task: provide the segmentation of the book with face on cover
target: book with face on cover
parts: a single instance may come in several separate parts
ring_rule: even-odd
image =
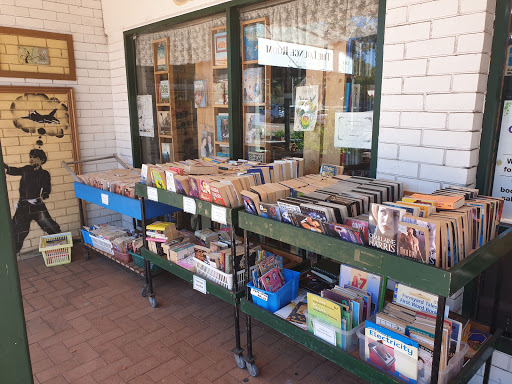
[[[403,215],[407,212],[404,210],[399,208],[395,208],[379,204],[371,204],[369,218],[369,237],[368,241],[369,245],[383,250],[392,253],[396,254],[397,250],[398,230],[399,224],[402,220]]]
[[[421,226],[403,222],[399,224],[399,233],[397,253],[400,256],[411,258],[424,263],[429,263],[429,230]]]
[[[261,276],[261,281],[262,285],[265,291],[274,293],[278,291],[284,284],[281,278],[280,273],[278,267],[274,267],[269,271]]]

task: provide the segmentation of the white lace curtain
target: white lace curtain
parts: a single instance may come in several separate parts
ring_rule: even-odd
[[[378,0],[296,0],[269,6],[267,2],[264,7],[244,12],[240,15],[242,20],[249,20],[265,17],[269,18],[269,37],[274,40],[320,47],[326,47],[331,44],[341,41],[346,41],[350,38],[377,35]],[[137,36],[136,43],[136,53],[137,65],[148,66],[153,66],[152,41],[160,38],[169,37],[170,41],[170,65],[177,65],[192,64],[211,60],[211,28],[224,25],[227,19],[217,17],[179,28]]]

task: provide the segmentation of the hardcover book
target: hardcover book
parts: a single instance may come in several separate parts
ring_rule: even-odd
[[[391,207],[379,204],[372,203],[369,219],[369,245],[392,253],[396,254],[397,250],[398,230],[398,226],[401,221],[404,214],[405,214],[405,210]]]
[[[244,61],[251,61],[258,60],[258,38],[263,38],[265,35],[265,24],[255,24],[244,27],[244,37],[243,35],[244,43]]]
[[[366,361],[389,373],[390,374],[399,378],[407,383],[414,384],[417,382],[418,368],[418,343],[398,333],[392,331],[367,320],[365,327],[365,355]]]
[[[256,68],[250,68],[243,70],[243,97],[244,103],[264,103],[265,101],[264,71],[264,67],[258,67]]]

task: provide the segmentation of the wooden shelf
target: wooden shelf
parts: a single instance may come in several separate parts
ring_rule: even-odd
[[[170,109],[171,104],[169,103],[156,103],[156,106],[159,107],[169,107]]]
[[[167,138],[171,139],[174,137],[171,135],[159,134],[159,138]]]
[[[224,108],[228,109],[228,104],[213,104],[213,107],[216,108]]]
[[[251,60],[247,61],[242,61],[242,65],[257,64],[258,64],[258,60]]]
[[[215,144],[218,145],[225,146],[229,146],[229,142],[218,141],[214,141]]]
[[[168,75],[168,71],[155,71],[154,74],[157,75]]]
[[[224,66],[212,66],[212,69],[226,69],[227,71],[227,65],[222,65]]]
[[[261,107],[270,106],[266,103],[244,103],[243,106],[246,107]]]

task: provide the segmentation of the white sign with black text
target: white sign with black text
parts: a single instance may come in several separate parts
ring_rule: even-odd
[[[334,50],[272,40],[263,38],[258,38],[258,64],[279,67],[295,68],[324,71],[333,71],[333,58]]]

